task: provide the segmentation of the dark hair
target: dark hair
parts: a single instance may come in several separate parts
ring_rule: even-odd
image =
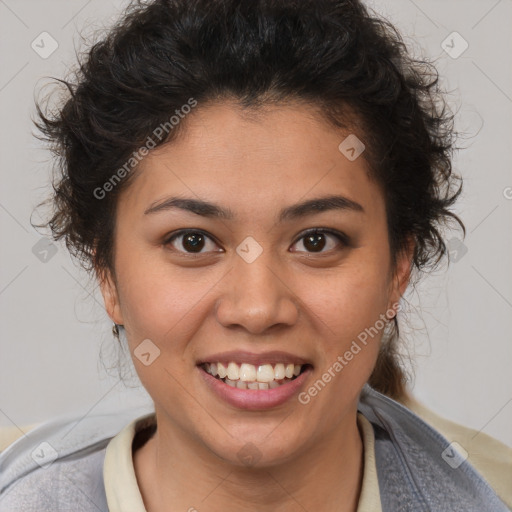
[[[82,57],[72,79],[57,80],[67,86],[66,97],[54,113],[46,114],[36,103],[38,119],[35,123],[57,157],[59,174],[54,177],[50,227],[55,241],[64,238],[68,249],[88,271],[113,271],[113,234],[117,196],[130,182],[136,172],[130,172],[101,200],[96,192],[153,136],[157,126],[169,126],[169,118],[193,100],[200,106],[209,102],[232,100],[245,110],[296,100],[314,107],[332,127],[349,129],[363,141],[370,175],[382,188],[386,204],[391,256],[394,267],[397,254],[406,249],[408,240],[414,240],[413,271],[433,269],[447,252],[440,227],[454,219],[466,233],[462,222],[449,208],[461,192],[462,183],[455,192],[451,161],[454,144],[453,115],[448,111],[433,63],[411,57],[399,33],[389,21],[371,14],[359,0],[157,0],[149,2],[132,2],[114,27]],[[395,333],[383,346],[369,384],[392,397],[399,397],[404,392],[406,379],[397,350],[398,324],[395,318]],[[173,140],[186,126],[186,117],[156,142],[156,146]]]

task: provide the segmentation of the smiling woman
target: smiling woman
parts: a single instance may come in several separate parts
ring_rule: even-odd
[[[2,510],[79,510],[151,512],[199,510],[363,512],[438,511],[508,511],[512,498],[506,475],[510,470],[509,449],[483,434],[473,443],[473,431],[442,420],[423,408],[408,394],[406,375],[399,356],[398,314],[405,289],[447,254],[440,227],[450,221],[464,225],[450,210],[461,190],[450,166],[454,135],[433,65],[410,58],[398,32],[387,22],[374,16],[357,0],[277,0],[242,2],[234,0],[158,0],[132,4],[104,40],[91,47],[64,104],[50,117],[38,105],[39,127],[60,158],[50,225],[55,239],[64,238],[69,249],[97,277],[115,336],[123,332],[139,378],[154,402],[154,411],[118,426],[99,418],[87,433],[70,437],[46,470],[15,463],[33,445],[16,443],[0,457],[4,470],[0,498]],[[71,459],[76,480],[46,487],[67,470]],[[62,426],[45,432],[45,440],[58,446]]]

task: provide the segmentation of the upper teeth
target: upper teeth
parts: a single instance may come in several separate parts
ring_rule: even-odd
[[[226,366],[222,363],[218,362],[216,363],[205,363],[206,371],[212,375],[217,376],[222,379],[226,377],[230,380],[234,381],[239,380],[246,382],[255,382],[268,383],[277,380],[281,380],[285,378],[291,378],[299,375],[302,365],[287,364],[279,363],[274,365],[274,367],[270,364],[265,364],[257,366],[246,363],[238,364],[232,361]]]

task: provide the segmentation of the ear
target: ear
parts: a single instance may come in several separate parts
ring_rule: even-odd
[[[109,269],[97,271],[97,275],[106,310],[112,321],[123,326],[124,322],[120,306],[119,297],[116,283]]]
[[[405,292],[409,283],[411,275],[413,258],[415,246],[414,239],[410,236],[408,239],[406,248],[401,251],[397,256],[396,267],[394,270],[391,284],[390,297],[391,302],[390,307],[394,304],[398,303],[400,299]]]

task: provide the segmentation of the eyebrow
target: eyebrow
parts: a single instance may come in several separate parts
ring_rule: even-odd
[[[331,195],[324,197],[320,197],[298,203],[282,209],[279,215],[279,222],[288,221],[323,212],[333,210],[346,210],[364,213],[364,208],[358,203],[346,197],[339,195]],[[180,209],[201,216],[211,218],[219,218],[229,220],[233,220],[236,216],[234,212],[228,208],[224,208],[212,202],[190,198],[174,197],[169,197],[162,201],[154,203],[144,211],[144,215],[175,209]]]

